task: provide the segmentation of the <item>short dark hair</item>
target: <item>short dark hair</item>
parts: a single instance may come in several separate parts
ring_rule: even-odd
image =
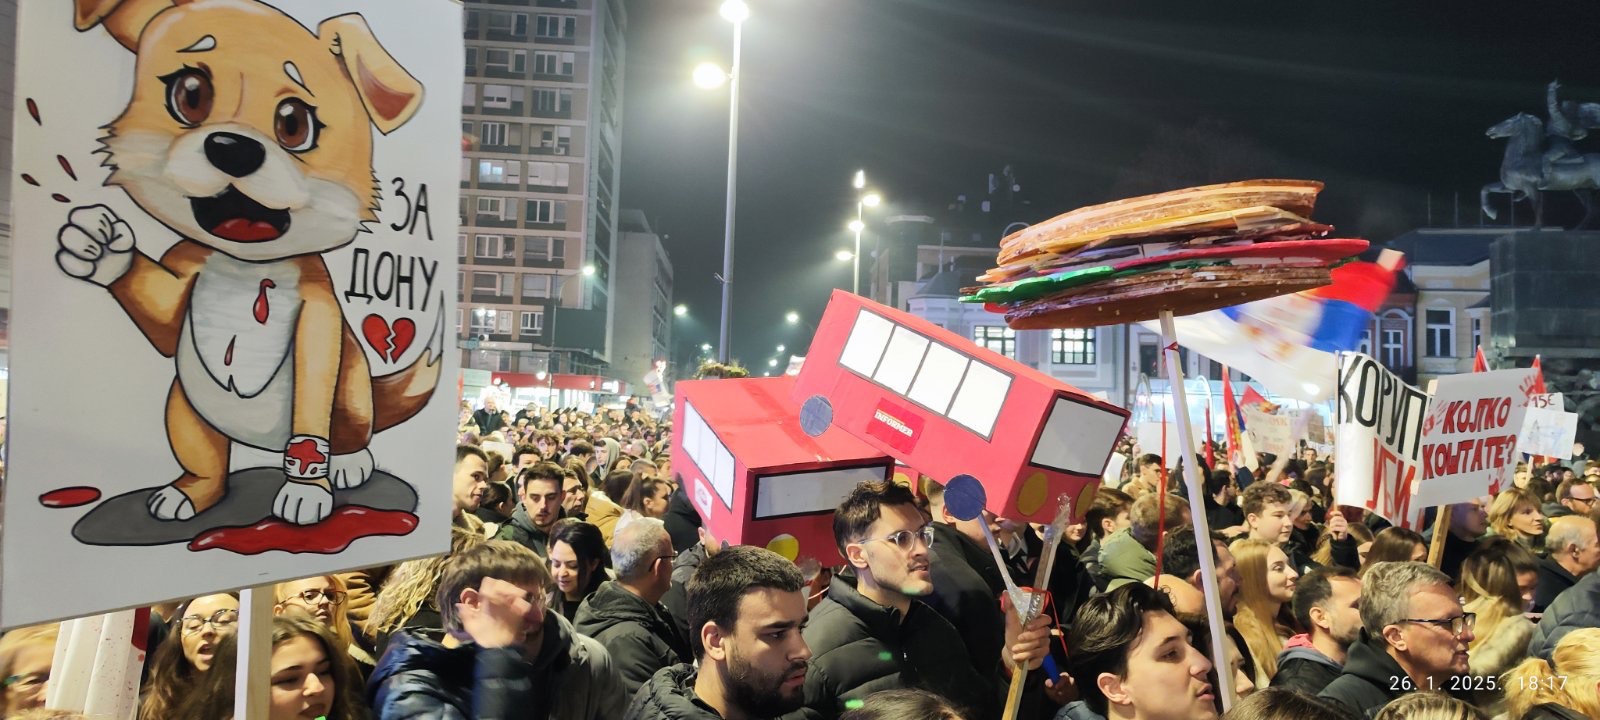
[[[1226,470],[1214,470],[1206,478],[1205,488],[1208,495],[1215,496],[1232,483],[1235,479],[1234,475]]]
[[[507,483],[499,482],[492,482],[488,484],[484,494],[482,504],[487,506],[496,505],[505,501],[511,497],[512,491]]]
[[[1098,687],[1097,678],[1103,673],[1126,677],[1130,649],[1143,630],[1145,613],[1160,612],[1176,617],[1170,601],[1164,593],[1139,583],[1127,583],[1108,593],[1091,597],[1078,607],[1066,644],[1074,650],[1067,660],[1068,669],[1084,701],[1095,713],[1104,717],[1108,715],[1108,700]]]
[[[785,592],[800,591],[805,585],[804,577],[794,563],[772,551],[752,546],[730,546],[709,555],[704,559],[686,584],[687,611],[694,659],[699,660],[705,652],[699,633],[707,622],[714,622],[721,628],[731,631],[737,622],[739,605],[744,595],[752,589],[769,588]]]
[[[568,451],[569,455],[576,456],[591,456],[595,454],[595,450],[593,444],[584,440],[574,440],[570,445]]]
[[[620,505],[625,497],[633,482],[633,474],[627,470],[617,470],[609,473],[602,479],[601,489],[612,502]]]
[[[834,514],[833,529],[838,550],[843,556],[847,544],[865,536],[869,527],[881,517],[881,508],[885,505],[905,505],[916,507],[916,500],[909,490],[898,484],[886,481],[866,481],[857,485],[839,506]]]
[[[512,457],[512,465],[519,465],[522,457],[526,455],[533,455],[537,456],[539,453],[538,449],[533,445],[524,443],[516,447]]]
[[[543,480],[555,482],[558,489],[563,485],[565,474],[561,466],[550,462],[540,462],[520,471],[517,476],[518,490],[522,491],[528,482],[534,480]]]
[[[1183,580],[1201,569],[1200,558],[1193,528],[1187,526],[1168,530],[1163,542],[1162,557],[1163,572]],[[1211,552],[1214,563],[1218,561],[1217,546],[1228,547],[1229,540],[1219,532],[1211,532]]]
[[[1092,504],[1085,516],[1089,531],[1096,538],[1103,538],[1102,526],[1102,520],[1109,518],[1114,520],[1121,513],[1129,511],[1133,503],[1133,498],[1123,491],[1107,486],[1103,486],[1098,488]]]
[[[1138,469],[1141,470],[1145,467],[1151,465],[1161,465],[1163,461],[1161,456],[1153,453],[1148,453],[1138,457]]]
[[[468,457],[476,457],[480,459],[487,465],[489,461],[487,453],[482,449],[476,445],[470,444],[458,444],[456,451],[455,465],[459,465]]]
[[[876,691],[865,698],[859,706],[842,714],[838,720],[963,720],[963,715],[945,698],[928,690],[909,688]]]
[[[1311,608],[1324,606],[1332,594],[1332,580],[1337,577],[1356,581],[1359,577],[1357,571],[1349,568],[1337,566],[1326,566],[1313,569],[1302,576],[1296,584],[1290,604],[1293,618],[1299,630],[1309,633],[1313,627],[1310,615]]]
[[[480,589],[483,580],[488,577],[511,583],[529,583],[545,591],[553,584],[546,561],[521,544],[512,541],[490,540],[481,545],[464,549],[444,561],[438,590],[435,599],[445,632],[456,635],[465,631],[455,608],[464,589]]]
[[[1253,482],[1241,495],[1240,508],[1247,516],[1253,514],[1260,515],[1267,504],[1279,504],[1287,506],[1291,503],[1292,497],[1288,489],[1275,482],[1264,482]]]
[[[1261,689],[1239,700],[1227,716],[1231,717],[1250,718],[1254,720],[1342,720],[1347,717],[1342,706],[1333,701],[1301,692],[1278,687]]]

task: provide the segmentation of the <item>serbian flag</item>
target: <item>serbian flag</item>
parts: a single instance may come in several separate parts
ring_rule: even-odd
[[[1243,433],[1245,425],[1241,410],[1233,392],[1227,369],[1224,366],[1222,385],[1225,421],[1225,434],[1227,450],[1227,456],[1230,462],[1236,466],[1244,464],[1243,445]]]
[[[1275,394],[1308,402],[1321,402],[1332,396],[1337,385],[1338,363],[1335,352],[1356,350],[1377,309],[1389,295],[1404,259],[1400,252],[1385,249],[1376,262],[1351,262],[1332,270],[1333,284],[1306,292],[1277,297],[1176,319],[1176,337],[1181,344],[1215,361],[1240,370]],[[1158,332],[1158,326],[1144,322],[1146,328]]]
[[[1478,346],[1475,352],[1473,368],[1473,373],[1480,373],[1489,372],[1487,362],[1481,346]]]

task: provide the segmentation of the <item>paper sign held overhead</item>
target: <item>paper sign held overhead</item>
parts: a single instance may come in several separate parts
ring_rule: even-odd
[[[1293,427],[1294,419],[1288,416],[1268,414],[1252,407],[1245,407],[1241,410],[1245,418],[1247,432],[1254,447],[1258,451],[1278,456],[1293,455],[1296,449]]]
[[[1421,458],[1424,478],[1415,501],[1430,506],[1464,502],[1481,496],[1494,494],[1510,483],[1515,464],[1520,458],[1517,442],[1535,379],[1536,370],[1525,368],[1452,375],[1438,379],[1431,408],[1423,424]]]
[[[186,3],[100,2],[19,3],[17,63],[31,70],[17,76],[14,128],[15,203],[11,342],[12,405],[0,586],[0,626],[29,624],[434,554],[448,550],[456,358],[452,328],[456,256],[447,240],[457,234],[461,152],[462,6],[448,0],[205,0]],[[95,422],[118,431],[97,436],[89,454],[64,408],[94,408]],[[61,473],[61,458],[73,457],[75,473]]]
[[[1341,371],[1336,404],[1335,497],[1336,504],[1365,508],[1401,526],[1418,529],[1423,508],[1413,497],[1422,477],[1420,460],[1422,426],[1429,409],[1429,395],[1406,383],[1370,356],[1357,353],[1341,354]]]
[[[1570,458],[1575,440],[1579,418],[1577,414],[1551,409],[1538,409],[1531,407],[1526,411],[1518,441],[1518,452],[1523,454],[1555,458],[1564,460]]]

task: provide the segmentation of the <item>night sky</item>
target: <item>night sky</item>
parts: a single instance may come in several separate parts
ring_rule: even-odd
[[[1012,164],[1032,209],[1014,220],[1035,222],[1082,205],[1200,183],[1263,177],[1304,177],[1328,182],[1315,219],[1339,226],[1340,233],[1382,241],[1427,222],[1431,193],[1433,225],[1449,225],[1458,193],[1461,224],[1478,224],[1478,188],[1496,179],[1504,142],[1485,138],[1484,129],[1522,110],[1544,118],[1544,84],[1559,78],[1565,100],[1600,101],[1600,3],[1398,2],[1080,2],[1073,0],[748,0],[753,15],[744,27],[735,266],[734,357],[762,371],[776,344],[803,345],[802,332],[782,323],[789,308],[814,322],[831,287],[848,287],[848,265],[832,258],[852,241],[845,225],[855,212],[851,175],[860,167],[887,200],[887,213],[938,211],[960,194],[982,194],[988,174]],[[730,62],[733,29],[717,15],[718,0],[632,0],[630,5],[620,204],[644,210],[674,259],[676,299],[691,309],[677,330],[680,343],[716,342],[727,156],[727,89],[701,91],[689,79],[698,61]],[[1577,207],[1568,194],[1549,201],[1557,218]],[[1600,137],[1579,146],[1600,153]]]

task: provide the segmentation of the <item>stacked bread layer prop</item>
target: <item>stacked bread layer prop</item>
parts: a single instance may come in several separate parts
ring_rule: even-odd
[[[996,267],[978,278],[985,286],[964,289],[962,301],[983,303],[994,312],[1004,313],[1009,326],[1018,329],[1081,327],[1153,320],[1164,310],[1187,315],[1329,285],[1331,269],[1368,248],[1366,240],[1330,238],[1333,227],[1310,220],[1321,182],[1294,180],[1256,180],[1190,188],[1082,208],[1003,237]]]

